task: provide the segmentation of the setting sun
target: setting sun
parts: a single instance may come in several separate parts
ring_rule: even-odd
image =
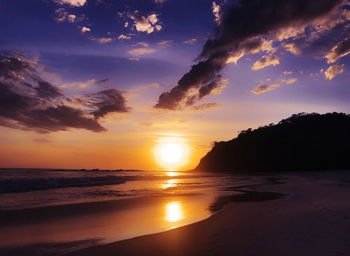
[[[180,161],[183,155],[183,151],[180,145],[179,145],[175,143],[168,143],[170,144],[166,144],[161,147],[161,156],[164,161],[168,163],[176,163]]]
[[[190,156],[190,149],[187,140],[182,136],[173,136],[169,137],[165,136],[167,137],[162,137],[157,140],[157,143],[154,148],[154,156],[156,161],[158,165],[162,167],[172,171],[177,170],[181,168],[187,164]]]

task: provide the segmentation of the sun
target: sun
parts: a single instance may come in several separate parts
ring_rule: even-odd
[[[167,170],[171,170],[173,171],[178,170],[184,167],[189,162],[190,152],[190,148],[185,138],[178,136],[179,137],[171,136],[164,136],[157,139],[156,143],[153,149],[155,159],[158,165]]]
[[[181,159],[183,155],[183,151],[182,147],[178,144],[174,143],[168,143],[161,146],[160,153],[163,160],[167,163],[171,164],[178,163]]]

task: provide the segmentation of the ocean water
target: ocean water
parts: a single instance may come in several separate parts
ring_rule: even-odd
[[[0,169],[0,253],[4,255],[19,252],[40,255],[55,255],[76,249],[98,244],[112,242],[142,235],[164,231],[208,218],[212,213],[210,206],[214,204],[216,199],[220,196],[234,193],[226,188],[257,182],[253,178],[207,173],[191,172],[147,171],[89,171],[67,170],[31,169]]]

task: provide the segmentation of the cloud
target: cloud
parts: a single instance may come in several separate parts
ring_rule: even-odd
[[[278,79],[278,83],[284,83],[288,85],[291,84],[296,83],[298,79],[296,78],[292,78],[290,79]]]
[[[87,32],[91,32],[91,29],[88,27],[83,26],[81,29],[82,34],[83,33]]]
[[[162,27],[159,23],[159,21],[157,16],[158,15],[154,13],[149,15],[150,16],[142,16],[136,9],[133,13],[130,13],[129,12],[128,17],[132,19],[134,23],[133,22],[133,27],[139,32],[144,32],[149,34],[154,32],[155,31],[159,31],[163,28]]]
[[[165,47],[170,46],[172,43],[172,41],[168,40],[163,40],[163,41],[156,43],[159,45]]]
[[[186,44],[193,44],[198,40],[195,38],[190,39],[183,42]]]
[[[342,57],[346,56],[346,55],[350,54],[350,37],[344,40],[345,41],[340,42],[334,46],[331,50],[325,57],[327,59],[327,63],[330,64],[335,62]]]
[[[86,16],[82,15],[78,18],[75,14],[69,14],[67,10],[64,8],[59,8],[55,10],[55,18],[56,22],[60,22],[59,23],[67,21],[67,22],[72,23],[78,22],[83,20],[85,17]]]
[[[329,17],[333,10],[339,7],[343,0],[319,0],[316,5],[314,0],[262,0],[246,1],[240,0],[221,15],[221,24],[215,28],[214,37],[206,42],[196,64],[191,67],[190,71],[186,73],[170,91],[162,93],[159,97],[158,102],[154,107],[174,110],[181,109],[183,103],[189,96],[191,89],[199,89],[217,81],[220,73],[232,56],[243,56],[248,53],[254,53],[266,50],[266,44],[263,48],[263,43],[271,40],[276,41],[281,30],[292,27],[302,27],[314,22],[318,24],[321,18]]]
[[[259,60],[255,62],[251,68],[251,69],[256,71],[257,70],[263,69],[263,68],[271,65],[275,66],[279,64],[280,64],[279,59],[279,57],[274,55],[269,55],[271,56],[264,56]]]
[[[332,47],[346,41],[350,30],[349,22],[350,18],[350,10],[349,1],[343,0],[338,2],[336,6],[325,15],[315,18],[308,24],[297,24],[292,27],[281,29],[276,33],[276,37],[281,41],[282,39],[282,46],[288,51],[296,55],[314,55],[318,58],[327,55]],[[332,60],[332,55],[329,55],[331,62]],[[337,53],[335,57],[339,54]]]
[[[297,43],[291,42],[289,43],[283,43],[282,46],[289,52],[295,55],[301,55],[302,53],[301,49],[295,44]]]
[[[151,48],[141,47],[143,48],[139,48],[133,49],[128,51],[129,54],[139,56],[139,55],[150,54],[156,52],[156,50]]]
[[[227,86],[228,82],[226,79],[222,79],[220,75],[213,79],[208,83],[200,87],[201,86],[192,87],[189,91],[186,87],[187,83],[186,78],[180,83],[185,86],[184,88],[180,87],[176,87],[172,89],[169,93],[163,93],[158,103],[155,107],[158,108],[163,108],[172,110],[179,109],[185,106],[193,106],[195,103],[203,98],[208,96],[212,94],[220,94],[223,88]],[[189,79],[196,79],[196,77],[189,77]]]
[[[291,71],[283,71],[282,73],[285,75],[290,75],[294,73]]]
[[[29,128],[33,128],[42,132],[50,132],[62,130],[66,130],[70,128],[81,128],[97,132],[105,131],[106,129],[101,126],[96,119],[89,118],[82,110],[62,105],[57,106],[49,107],[45,109],[36,109],[32,110],[27,114],[27,118],[20,118],[19,121],[24,125]]]
[[[95,84],[103,84],[110,81],[111,80],[107,78],[105,79],[99,80],[95,80]]]
[[[168,0],[155,0],[153,1],[157,4],[162,4]]]
[[[160,86],[160,84],[158,83],[151,83],[153,84],[143,85],[138,86],[135,88],[130,89],[127,91],[132,92],[138,92],[146,90],[152,88],[159,88]]]
[[[56,14],[55,20],[58,22],[63,22],[67,19],[68,15],[68,12],[63,8],[59,8],[55,10],[55,16]]]
[[[130,36],[126,36],[122,34],[120,36],[119,35],[117,39],[120,40],[129,40],[132,38]]]
[[[257,86],[254,90],[251,91],[252,93],[257,95],[260,94],[270,91],[274,90],[279,87],[280,87],[280,84],[276,83],[277,84],[265,85],[261,85]]]
[[[68,88],[79,89],[83,89],[88,87],[94,84],[100,82],[93,79],[91,79],[86,82],[79,82],[65,83],[61,85],[59,85],[59,88],[63,89]]]
[[[221,106],[221,104],[214,102],[210,103],[203,103],[198,105],[192,106],[193,110],[197,111],[201,111],[206,110],[213,109],[217,108]]]
[[[216,4],[216,2],[212,2],[212,8],[213,14],[215,18],[215,22],[218,24],[220,24],[221,20],[221,16],[220,13],[221,9],[220,5]]]
[[[145,42],[137,42],[139,43],[132,45],[135,46],[140,46],[145,47],[149,47],[149,44]]]
[[[78,101],[91,108],[92,109],[91,113],[96,119],[103,117],[109,113],[116,112],[122,113],[127,112],[131,109],[126,106],[126,102],[121,92],[117,89],[108,89],[92,94],[85,95],[78,98],[77,97]]]
[[[25,76],[29,76],[29,77],[34,79],[37,77],[36,73],[36,69],[34,68],[34,64],[29,61],[25,60],[21,55],[17,55],[15,56],[10,56],[0,55],[0,79],[10,80],[17,81],[19,80],[23,80]]]
[[[298,79],[296,78],[291,78],[293,79],[288,79],[286,82],[287,85],[292,84],[296,82],[297,82]]]
[[[236,66],[239,59],[248,54],[253,54],[258,53],[262,51],[268,53],[272,53],[276,52],[276,50],[272,45],[273,41],[271,40],[260,39],[254,38],[255,39],[248,40],[242,48],[239,51],[232,53],[227,59],[225,64],[234,63]]]
[[[69,98],[64,95],[60,88],[41,78],[37,68],[37,63],[23,56],[17,54],[7,55],[0,55],[0,125],[19,129],[32,130],[43,133],[68,130],[72,128],[79,128],[97,132],[105,131],[106,130],[97,120],[110,112],[124,112],[128,110],[123,95],[116,89],[98,92],[94,94],[89,95],[90,103],[88,107],[89,111],[86,111],[84,107],[81,108],[74,106],[72,98]],[[79,98],[83,96],[75,96]]]
[[[331,66],[330,66],[324,73],[326,80],[331,80],[337,75],[343,73],[344,69],[344,64],[336,64]]]
[[[81,7],[85,5],[87,1],[85,0],[54,0],[57,4],[64,5],[64,4],[69,5],[73,7]]]
[[[112,42],[113,40],[112,38],[108,38],[104,37],[100,38],[91,37],[90,39],[94,41],[98,41],[96,42],[103,44]]]
[[[68,16],[68,20],[70,23],[74,23],[76,19],[76,15],[72,14],[69,14]]]
[[[141,59],[136,57],[135,57],[132,57],[128,58],[128,60],[133,61],[138,61]]]

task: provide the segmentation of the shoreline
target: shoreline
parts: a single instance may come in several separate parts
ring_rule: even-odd
[[[245,202],[232,202],[219,211],[204,220],[164,232],[137,237],[104,245],[99,245],[69,253],[68,256],[119,255],[232,255],[298,255],[350,255],[350,247],[348,243],[350,237],[350,207],[347,203],[350,194],[349,173],[341,172],[294,174],[278,174],[289,179],[285,184],[263,185],[259,186],[258,191],[274,192],[288,194],[285,198],[267,201]],[[339,180],[340,176],[347,179]]]

